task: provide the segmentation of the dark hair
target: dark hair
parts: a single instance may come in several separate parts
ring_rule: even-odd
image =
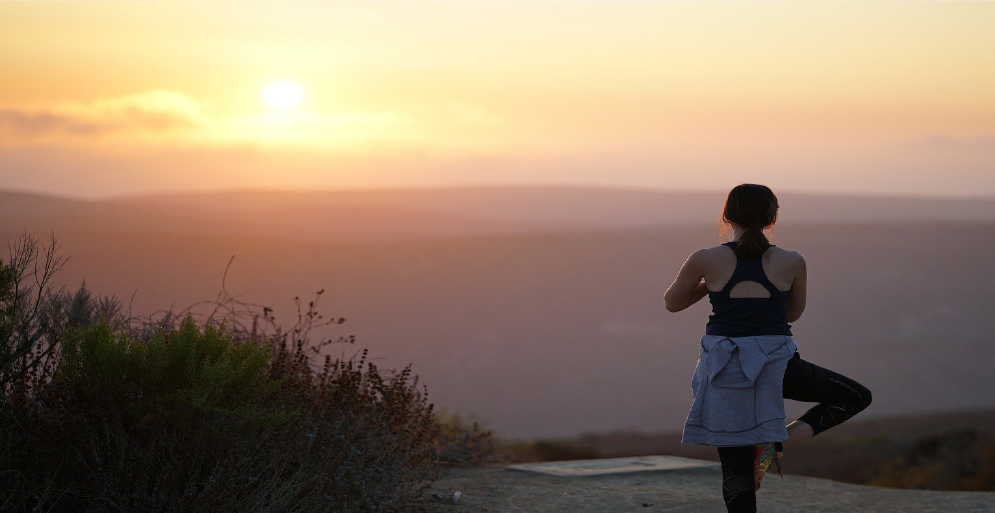
[[[775,195],[768,187],[756,184],[741,184],[730,190],[723,209],[722,218],[724,222],[738,225],[746,229],[742,236],[736,250],[737,256],[750,260],[758,260],[769,247],[770,243],[762,231],[776,222],[779,204]]]

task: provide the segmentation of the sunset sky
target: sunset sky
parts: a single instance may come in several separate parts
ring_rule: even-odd
[[[91,198],[144,192],[244,188],[296,189],[531,184],[600,185],[662,189],[725,189],[744,181],[767,183],[777,190],[902,195],[995,196],[995,2],[460,2],[71,2],[0,2],[0,188]],[[300,104],[280,111],[265,104],[262,90],[279,79],[298,84],[304,95]]]

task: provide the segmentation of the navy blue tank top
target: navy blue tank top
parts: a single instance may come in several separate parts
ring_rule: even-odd
[[[708,293],[713,312],[706,327],[706,334],[732,337],[745,336],[778,335],[791,335],[790,326],[785,319],[789,292],[778,290],[769,280],[762,267],[762,258],[755,261],[750,261],[737,256],[737,263],[734,272],[727,283],[721,291]],[[742,281],[752,281],[760,284],[770,292],[770,298],[732,298],[728,296],[734,286]],[[723,244],[735,251],[738,240]]]

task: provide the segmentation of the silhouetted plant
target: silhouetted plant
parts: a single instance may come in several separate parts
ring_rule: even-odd
[[[210,313],[197,317],[194,311],[164,312],[142,320],[123,316],[120,302],[112,298],[97,299],[83,286],[74,295],[51,287],[51,277],[61,266],[54,241],[39,252],[37,243],[27,237],[12,253],[19,258],[0,266],[0,335],[6,335],[3,400],[0,404],[0,511],[405,511],[418,491],[438,477],[445,440],[424,389],[419,389],[409,367],[397,372],[383,372],[370,362],[365,350],[351,358],[322,357],[329,344],[353,342],[352,336],[332,339],[312,338],[315,328],[345,322],[342,318],[326,320],[316,312],[321,292],[305,307],[298,301],[298,321],[287,330],[277,323],[271,308],[243,303],[222,290]]]
[[[52,280],[68,259],[60,254],[54,235],[48,244],[42,244],[32,236],[25,234],[9,245],[9,256],[6,262],[0,259],[0,401],[29,401],[34,390],[51,378],[55,367],[55,350],[69,330],[92,324],[101,318],[118,327],[125,322],[120,301],[113,297],[97,298],[82,285],[75,293],[69,293],[62,287],[56,288]]]
[[[98,299],[82,285],[74,294],[54,285],[52,280],[68,259],[60,255],[54,235],[47,246],[26,233],[9,244],[9,259],[0,260],[0,510],[6,511],[17,505],[23,509],[28,503],[44,501],[63,493],[55,478],[59,471],[58,462],[66,448],[55,435],[47,445],[37,445],[36,433],[56,435],[60,427],[61,413],[68,403],[56,396],[45,397],[57,369],[60,344],[71,331],[103,319],[118,326],[124,323],[120,302],[112,297]]]
[[[439,426],[439,443],[441,450],[440,457],[446,465],[457,466],[477,465],[500,462],[506,460],[499,442],[491,430],[480,425],[477,421],[465,418],[461,415],[453,413],[437,412],[436,421]]]

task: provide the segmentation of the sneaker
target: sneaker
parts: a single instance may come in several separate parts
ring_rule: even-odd
[[[777,450],[780,444],[775,445],[772,441],[768,443],[755,444],[754,486],[756,491],[760,488],[763,477],[773,463],[776,467],[779,475],[783,481],[783,476],[779,459],[784,455],[781,451]]]

